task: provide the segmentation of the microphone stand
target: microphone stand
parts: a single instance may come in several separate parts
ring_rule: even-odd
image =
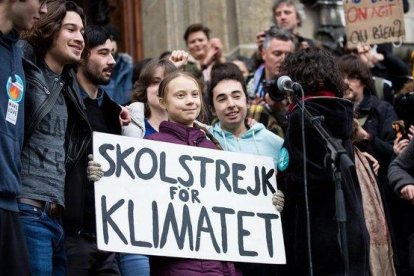
[[[302,100],[297,96],[299,91],[301,96],[303,94],[303,88],[298,83],[294,83],[291,91],[289,91],[288,96],[289,100],[296,104],[300,108],[304,115],[310,122],[313,127],[320,135],[328,149],[329,153],[327,157],[331,167],[335,184],[335,196],[336,218],[339,234],[339,243],[343,259],[344,267],[344,275],[349,275],[349,259],[348,242],[346,228],[347,219],[346,212],[346,208],[343,190],[342,187],[342,171],[350,171],[350,168],[354,166],[353,162],[348,155],[340,140],[331,136],[322,125],[324,118],[323,116],[313,116],[306,108],[303,101],[303,106],[299,102]]]

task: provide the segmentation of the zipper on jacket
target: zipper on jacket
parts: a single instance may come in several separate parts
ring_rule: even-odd
[[[50,95],[39,105],[39,107],[35,112],[33,116],[33,120],[31,120],[27,130],[29,130],[25,134],[25,140],[29,139],[35,128],[40,122],[46,114],[48,114],[53,106],[56,102],[58,97],[61,92],[61,90],[60,89],[58,93],[52,94],[50,92],[46,87],[42,86],[43,91],[47,91],[46,95]],[[37,83],[38,86],[40,84],[39,83],[35,81],[32,83]],[[33,79],[30,80],[33,81]]]

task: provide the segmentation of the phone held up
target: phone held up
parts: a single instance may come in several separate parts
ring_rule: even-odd
[[[408,139],[408,136],[406,131],[405,124],[403,120],[400,120],[392,122],[392,127],[396,136],[399,140],[406,139]]]

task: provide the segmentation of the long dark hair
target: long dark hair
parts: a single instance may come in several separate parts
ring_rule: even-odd
[[[166,59],[153,59],[147,63],[144,67],[137,81],[133,84],[132,98],[132,102],[140,102],[144,103],[145,110],[144,112],[145,118],[149,118],[151,115],[151,111],[148,104],[147,89],[151,84],[154,80],[154,75],[157,68],[164,68],[164,77],[171,73],[177,70],[177,69],[173,63]]]
[[[371,94],[376,94],[375,87],[371,72],[367,64],[362,61],[360,57],[354,54],[348,54],[338,58],[337,61],[338,66],[343,77],[352,78],[360,80],[363,85],[365,86],[364,90]]]
[[[86,18],[83,9],[74,2],[70,1],[55,1],[48,4],[48,12],[44,15],[34,25],[25,35],[24,38],[32,45],[37,56],[43,57],[53,44],[54,38],[61,28],[62,22],[65,17],[67,12],[72,11],[78,14],[81,18],[84,26],[86,26]]]

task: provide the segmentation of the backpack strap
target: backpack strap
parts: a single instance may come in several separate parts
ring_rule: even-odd
[[[358,121],[361,126],[363,126],[367,120],[369,116],[369,114],[365,115],[364,117],[358,118]]]
[[[378,77],[373,77],[374,81],[375,88],[376,92],[376,96],[381,100],[384,100],[384,85],[385,79]]]

